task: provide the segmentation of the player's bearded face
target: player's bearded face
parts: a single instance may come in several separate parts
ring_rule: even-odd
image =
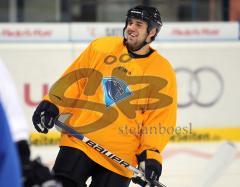
[[[146,22],[136,19],[129,19],[128,22],[127,26],[125,30],[125,35],[126,41],[125,43],[128,49],[134,51],[137,49],[139,49],[146,39],[148,35],[147,30],[148,25],[147,24]]]

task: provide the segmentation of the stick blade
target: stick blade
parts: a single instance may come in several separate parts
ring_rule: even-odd
[[[223,174],[230,165],[234,160],[238,152],[237,147],[231,142],[223,142],[219,147],[212,157],[207,163],[200,175],[195,179],[191,186],[198,187],[209,187],[213,185]]]

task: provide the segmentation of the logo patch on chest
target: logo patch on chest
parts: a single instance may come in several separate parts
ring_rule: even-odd
[[[128,87],[128,86],[124,81],[114,77],[109,77],[111,78],[103,78],[102,83],[104,91],[105,103],[105,104],[107,107],[126,98],[127,97],[133,95]]]

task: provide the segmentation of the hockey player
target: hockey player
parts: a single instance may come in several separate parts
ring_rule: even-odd
[[[10,132],[9,126],[2,103],[2,98],[0,93],[0,138],[1,136],[0,145],[0,186],[10,186],[21,187],[21,181],[20,166],[17,154],[16,148],[12,139]]]
[[[15,86],[10,74],[0,58],[0,83],[1,87],[0,92],[0,109],[2,116],[0,115],[1,122],[0,127],[6,130],[8,128],[5,124],[9,126],[11,134],[12,140],[15,144],[13,150],[10,145],[11,143],[9,137],[9,143],[1,139],[1,143],[5,143],[7,145],[1,145],[0,154],[1,162],[6,162],[2,165],[12,167],[8,169],[12,172],[18,172],[17,168],[20,164],[21,174],[21,180],[14,179],[14,173],[9,173],[8,177],[5,171],[5,178],[2,179],[8,180],[9,185],[0,185],[1,186],[20,186],[29,187],[35,185],[47,185],[49,184],[57,186],[56,182],[53,178],[51,174],[49,169],[41,163],[39,159],[31,160],[30,157],[30,149],[28,144],[29,130],[28,126],[26,121],[20,104]],[[17,159],[18,163],[13,159],[11,161],[11,156],[5,155],[2,156],[1,154],[4,149],[6,151],[11,149],[12,157],[15,152]],[[7,131],[5,135],[0,137],[7,137]],[[15,182],[15,185],[10,185],[10,184]],[[5,121],[5,123],[1,121]]]
[[[176,85],[175,74],[168,61],[149,45],[156,37],[161,28],[162,23],[159,11],[155,7],[137,6],[127,11],[126,24],[123,30],[124,37],[105,37],[94,40],[90,44],[65,72],[61,78],[52,86],[49,93],[39,105],[33,115],[33,123],[37,131],[45,133],[54,126],[54,119],[60,114],[67,113],[71,115],[67,121],[68,125],[129,163],[140,168],[144,173],[149,185],[152,185],[153,181],[158,180],[162,171],[162,152],[172,134],[168,129],[174,129],[176,121]],[[69,134],[61,132],[60,149],[53,168],[55,178],[61,181],[64,186],[85,186],[87,178],[92,177],[91,187],[128,187],[133,173]],[[145,187],[146,182],[137,176],[133,181]]]

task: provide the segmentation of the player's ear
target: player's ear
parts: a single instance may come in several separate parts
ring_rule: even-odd
[[[148,35],[147,40],[147,42],[151,42],[153,37],[155,36],[157,32],[157,28],[153,28],[153,30],[152,28]]]

